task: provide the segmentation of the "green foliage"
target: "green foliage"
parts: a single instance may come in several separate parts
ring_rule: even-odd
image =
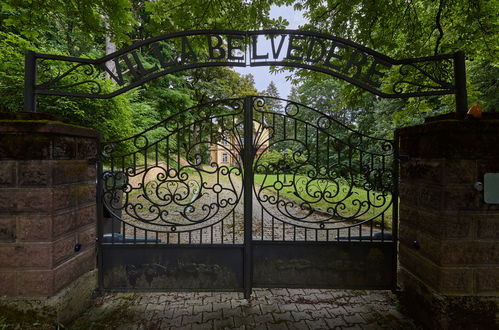
[[[497,75],[499,64],[497,60],[497,53],[499,46],[499,2],[486,0],[430,1],[419,0],[411,1],[398,0],[390,1],[331,1],[304,0],[295,2],[295,8],[304,10],[304,16],[311,21],[302,27],[307,30],[319,31],[352,40],[394,58],[408,58],[450,53],[463,49],[467,57],[467,72],[469,99],[469,105],[481,103],[486,111],[498,111],[499,96]],[[343,81],[331,83],[330,89],[324,88],[329,78],[321,74],[301,71],[294,83],[308,85],[299,92],[301,99],[317,100],[316,95],[323,96],[319,101],[329,100],[331,110],[353,114],[351,124],[372,135],[388,137],[393,128],[418,123],[427,117],[455,111],[454,95],[440,97],[412,98],[401,100],[381,99]],[[394,77],[387,76],[385,81],[391,81]]]
[[[307,160],[305,156],[290,149],[282,150],[270,149],[266,151],[258,158],[257,163],[256,172],[266,174],[274,174],[286,172],[289,173],[294,172],[303,174],[313,169],[312,166],[307,164]]]

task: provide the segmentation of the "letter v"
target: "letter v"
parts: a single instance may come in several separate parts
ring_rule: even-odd
[[[281,35],[281,39],[279,43],[279,45],[276,52],[274,41],[274,37],[275,36],[271,35],[271,40],[272,52],[274,60],[278,58],[282,48],[286,35]]]

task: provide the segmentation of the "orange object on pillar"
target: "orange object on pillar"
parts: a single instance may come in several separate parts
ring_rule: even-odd
[[[467,114],[470,115],[475,118],[481,118],[482,116],[483,110],[480,104],[475,104],[468,110]]]

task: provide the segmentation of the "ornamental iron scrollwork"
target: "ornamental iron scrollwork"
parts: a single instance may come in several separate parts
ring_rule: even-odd
[[[254,164],[255,180],[254,193],[261,209],[253,225],[261,229],[260,235],[254,235],[255,239],[270,240],[334,240],[341,236],[350,237],[352,232],[371,240],[374,232],[383,232],[391,227],[392,216],[393,168],[394,145],[392,140],[366,136],[347,127],[340,122],[312,108],[287,100],[265,97],[254,102],[254,111],[255,119],[266,124],[268,132],[266,138],[261,141]],[[270,154],[276,151],[286,156],[276,162],[272,162]],[[274,104],[279,101],[282,105],[278,111],[270,110],[266,102]]]
[[[118,51],[98,59],[79,58],[30,52],[26,59],[26,97],[32,101],[36,94],[85,97],[92,98],[110,98],[130,90],[158,77],[181,71],[204,67],[223,66],[279,66],[291,69],[303,69],[319,72],[339,78],[381,97],[396,98],[450,94],[458,93],[463,86],[456,86],[465,78],[455,76],[457,54],[432,56],[400,60],[394,59],[346,39],[325,34],[307,31],[289,30],[238,31],[232,30],[199,30],[174,33],[144,40]],[[27,102],[27,107],[34,107],[33,102]],[[464,65],[464,58],[458,65]],[[31,108],[26,111],[35,111]]]
[[[102,175],[103,203],[113,216],[122,221],[121,228],[114,228],[112,232],[121,231],[123,240],[127,235],[135,238],[139,235],[152,237],[159,241],[167,242],[174,237],[180,243],[184,238],[189,242],[216,241],[229,243],[223,232],[226,228],[231,227],[232,243],[237,241],[235,234],[236,226],[241,226],[236,208],[241,198],[242,189],[241,180],[242,174],[240,160],[234,153],[239,153],[240,146],[233,144],[233,140],[223,140],[222,136],[233,136],[241,127],[242,101],[237,99],[214,102],[191,108],[173,115],[143,132],[127,139],[102,144],[101,160],[106,165]],[[210,150],[215,146],[233,154],[233,161],[229,166],[210,161]]]
[[[252,96],[244,98],[222,100],[196,106],[177,113],[141,133],[122,140],[102,144],[100,156],[104,169],[100,176],[103,205],[120,223],[109,232],[121,234],[112,241],[124,243],[129,237],[135,242],[138,238],[157,243],[188,244],[238,244],[244,241],[243,236],[248,227],[247,221],[252,221],[252,239],[271,240],[311,241],[349,240],[357,236],[371,241],[379,234],[389,233],[393,221],[392,212],[395,176],[393,163],[396,148],[392,140],[367,136],[348,127],[332,117],[302,104],[277,98]],[[247,219],[247,203],[252,207],[252,217]],[[252,200],[244,194],[245,189],[252,190]]]

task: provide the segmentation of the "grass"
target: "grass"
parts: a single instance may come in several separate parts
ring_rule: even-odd
[[[385,227],[391,227],[392,214],[391,195],[385,196],[387,202],[383,203],[383,194],[375,191],[367,191],[359,187],[351,187],[345,180],[341,179],[336,182],[324,179],[311,180],[307,175],[296,175],[254,174],[254,181],[263,188],[262,193],[269,194],[279,195],[299,203],[308,202],[310,206],[317,210],[329,213],[334,213],[334,207],[341,201],[345,208],[344,209],[338,208],[338,213],[344,216],[348,216],[356,214],[359,209],[359,202],[363,202],[373,204],[381,207],[374,207],[365,205],[361,207],[361,216],[354,218],[357,220],[366,220],[380,214],[384,209]],[[374,220],[376,224],[382,222],[379,216]],[[330,193],[330,197],[326,196]],[[387,208],[386,204],[390,204]]]

